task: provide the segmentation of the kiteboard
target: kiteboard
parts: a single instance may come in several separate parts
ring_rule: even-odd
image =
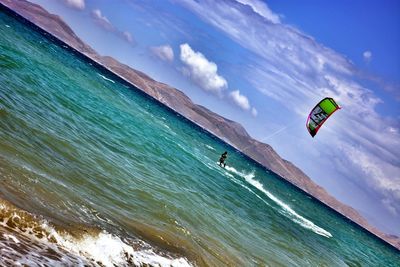
[[[221,168],[225,168],[226,167],[226,163],[225,163],[222,165],[221,166],[219,162],[217,162],[217,166],[218,164]]]

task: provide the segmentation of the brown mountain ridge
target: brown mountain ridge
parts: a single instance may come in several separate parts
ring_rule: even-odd
[[[4,11],[27,21],[40,28],[43,34],[48,34],[61,44],[73,48],[78,55],[94,63],[100,68],[110,71],[123,81],[136,87],[159,102],[165,105],[213,135],[219,138],[259,164],[276,173],[290,183],[339,213],[364,229],[400,250],[400,237],[383,233],[369,224],[356,210],[342,203],[333,197],[323,188],[316,184],[294,164],[281,158],[270,145],[263,143],[252,138],[240,124],[225,118],[200,105],[193,103],[190,98],[182,92],[163,83],[156,81],[147,75],[119,62],[112,57],[99,55],[96,51],[82,41],[73,31],[59,16],[51,14],[40,6],[24,0],[0,0],[0,8]]]

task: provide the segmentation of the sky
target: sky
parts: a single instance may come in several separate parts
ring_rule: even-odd
[[[269,144],[284,158],[292,162],[337,199],[357,209],[371,224],[388,233],[400,235],[400,2],[395,0],[322,1],[318,0],[289,1],[267,0],[165,0],[161,1],[139,0],[32,0],[66,21],[79,37],[103,55],[108,55],[184,92],[196,103],[243,125],[252,137]],[[341,107],[324,125],[315,138],[311,137],[305,127],[307,117],[312,108],[324,97],[333,97]]]

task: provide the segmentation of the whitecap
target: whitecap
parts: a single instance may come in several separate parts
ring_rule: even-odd
[[[205,145],[207,148],[211,150],[216,151],[216,149],[209,145]]]

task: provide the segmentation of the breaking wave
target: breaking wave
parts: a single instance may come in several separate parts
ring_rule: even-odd
[[[52,266],[56,265],[93,266],[191,266],[187,259],[182,257],[174,258],[156,253],[152,247],[143,241],[139,240],[129,242],[104,230],[87,228],[83,226],[73,230],[59,229],[59,227],[52,225],[46,220],[23,210],[17,208],[6,201],[0,200],[0,266],[25,265],[31,266],[47,264]]]

